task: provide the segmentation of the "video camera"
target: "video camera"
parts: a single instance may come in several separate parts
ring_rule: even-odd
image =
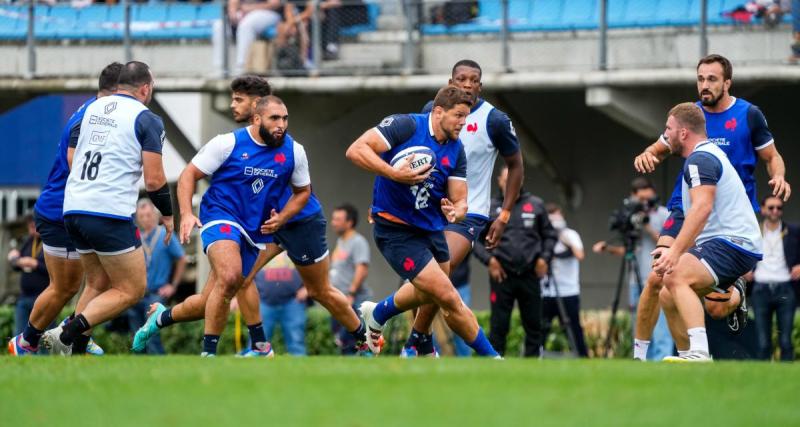
[[[616,231],[623,235],[628,240],[635,240],[641,237],[641,231],[645,225],[649,223],[649,211],[657,205],[658,197],[643,201],[631,196],[623,200],[623,204],[621,208],[613,211],[609,218],[609,227],[611,231]]]

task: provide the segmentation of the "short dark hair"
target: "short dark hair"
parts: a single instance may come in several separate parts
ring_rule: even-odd
[[[462,104],[472,107],[473,103],[472,99],[469,94],[457,87],[453,86],[445,86],[438,91],[433,103],[433,107],[442,107],[445,111],[449,111],[457,105]]]
[[[697,70],[701,65],[706,64],[718,63],[722,66],[723,72],[723,76],[724,80],[732,80],[733,67],[730,61],[725,57],[721,55],[717,54],[710,54],[700,59],[697,65]]]
[[[338,206],[333,210],[338,211],[344,211],[346,216],[346,220],[351,221],[354,229],[357,225],[358,221],[358,211],[352,204],[346,203]]]
[[[98,88],[99,91],[103,91],[112,92],[116,90],[123,65],[118,62],[113,62],[107,65],[101,72],[99,77]]]
[[[677,105],[672,108],[667,116],[673,116],[679,124],[694,133],[700,135],[706,135],[706,122],[705,115],[701,109],[694,103],[690,102],[686,102]]]
[[[545,204],[545,208],[547,213],[550,214],[560,211],[562,211],[561,206],[556,203],[553,202],[549,202]]]
[[[264,97],[272,94],[272,89],[267,79],[256,75],[244,75],[236,78],[232,81],[230,87],[232,92],[237,93],[243,93],[250,96]]]
[[[767,201],[770,199],[776,199],[780,201],[782,206],[784,204],[783,199],[780,198],[780,197],[773,195],[770,194],[762,198],[761,203],[761,207],[766,206]]]
[[[635,177],[631,182],[631,192],[634,193],[646,189],[650,189],[655,190],[654,186],[650,180],[644,177]]]
[[[124,65],[120,73],[118,81],[118,86],[125,86],[133,88],[138,88],[153,81],[152,74],[150,73],[150,69],[148,65],[139,61],[130,61]]]
[[[272,95],[268,95],[260,98],[256,105],[256,112],[263,112],[266,107],[271,103],[275,103],[281,105],[285,105],[282,99],[276,96]]]
[[[453,67],[451,72],[451,76],[454,76],[457,68],[463,66],[479,70],[479,74],[482,78],[482,70],[480,66],[476,61],[468,59],[462,59],[455,63]]]

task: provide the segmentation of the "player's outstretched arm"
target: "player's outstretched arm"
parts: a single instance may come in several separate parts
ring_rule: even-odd
[[[635,157],[634,162],[634,167],[637,172],[642,173],[649,173],[654,172],[658,164],[666,158],[668,157],[671,151],[667,141],[666,141],[663,136],[658,140],[647,147],[642,153]]]
[[[194,194],[197,181],[207,176],[192,163],[189,163],[183,171],[178,179],[177,194],[179,209],[181,220],[179,234],[180,243],[184,244],[188,243],[190,234],[194,227],[202,227],[201,221],[195,217],[192,205],[192,198]]]
[[[760,158],[765,162],[770,179],[769,184],[772,188],[772,194],[786,202],[789,198],[791,194],[791,188],[789,184],[785,179],[785,163],[774,143],[770,145],[757,151]]]

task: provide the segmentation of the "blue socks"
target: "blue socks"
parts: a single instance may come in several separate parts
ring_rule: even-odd
[[[472,349],[474,349],[479,356],[490,357],[495,357],[499,355],[492,346],[485,335],[483,329],[479,328],[478,334],[476,338],[473,342],[468,344]]]
[[[264,331],[262,323],[259,323],[254,325],[248,325],[249,335],[250,335],[251,347],[252,350],[259,350],[265,347],[267,340]]]
[[[408,348],[414,347],[419,355],[427,355],[433,353],[435,350],[432,334],[427,334],[412,328],[411,334],[410,335],[404,346]]]
[[[394,293],[388,297],[384,300],[378,303],[373,313],[373,317],[380,325],[384,325],[389,319],[402,312],[396,308],[394,301]]]
[[[161,315],[156,319],[156,323],[159,328],[163,328],[171,325],[175,323],[172,317],[172,308],[170,308],[161,313]]]
[[[210,354],[216,354],[220,336],[218,335],[204,335],[203,342],[203,352]]]

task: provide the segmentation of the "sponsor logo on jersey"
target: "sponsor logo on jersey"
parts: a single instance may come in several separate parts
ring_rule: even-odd
[[[727,120],[724,125],[725,129],[730,131],[733,132],[736,130],[738,124],[736,118],[732,118],[728,120]]]
[[[274,161],[282,165],[286,162],[286,157],[284,153],[280,152],[274,156]]]
[[[728,146],[730,145],[730,141],[729,141],[725,138],[711,138],[708,140],[718,146]]]
[[[117,128],[117,125],[114,119],[94,115],[90,115],[89,124],[110,127]]]
[[[89,144],[94,145],[103,146],[106,144],[108,137],[110,133],[110,130],[103,131],[93,130],[89,138]]]
[[[441,160],[441,165],[444,167],[449,167],[451,166],[451,162],[450,161],[449,156],[443,156]]]
[[[243,154],[242,152],[241,159],[246,160],[250,157],[249,156],[247,152],[244,152]]]
[[[259,178],[255,179],[257,180],[254,180],[251,186],[252,189],[254,194],[258,194],[264,187],[264,183],[263,179]]]
[[[104,110],[104,114],[108,115],[109,114],[116,110],[117,104],[117,102],[115,101],[105,105]]]
[[[273,178],[278,178],[278,174],[272,169],[262,168],[257,168],[248,166],[244,168],[244,174],[247,176],[263,176]]]

